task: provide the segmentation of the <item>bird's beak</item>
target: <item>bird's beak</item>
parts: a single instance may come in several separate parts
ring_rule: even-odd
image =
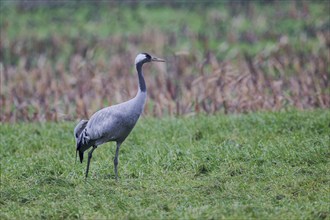
[[[162,59],[156,57],[152,57],[151,61],[154,62],[166,62],[164,61],[166,60]]]

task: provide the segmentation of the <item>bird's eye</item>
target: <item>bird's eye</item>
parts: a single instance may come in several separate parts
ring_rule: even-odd
[[[148,54],[146,54],[146,58],[149,59],[151,59],[151,56]]]

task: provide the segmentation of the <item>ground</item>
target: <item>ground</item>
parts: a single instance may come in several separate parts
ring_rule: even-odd
[[[225,116],[220,114],[212,116],[201,115],[185,117],[159,119],[147,117],[141,118],[133,132],[123,144],[119,156],[119,181],[115,181],[113,167],[113,158],[115,150],[115,143],[109,143],[101,146],[93,152],[89,179],[84,178],[86,163],[75,162],[75,146],[73,134],[74,122],[50,123],[32,123],[2,124],[0,128],[1,140],[1,219],[12,219],[24,217],[31,219],[39,218],[128,219],[243,219],[251,218],[266,219],[329,219],[329,137],[330,131],[329,124],[330,114],[328,110],[314,110],[312,111],[286,111],[274,113],[256,113]]]

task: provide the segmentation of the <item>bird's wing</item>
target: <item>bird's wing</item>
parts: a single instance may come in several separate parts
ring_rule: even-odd
[[[105,108],[97,112],[91,117],[87,126],[87,132],[90,139],[90,140],[97,141],[102,140],[100,139],[107,138],[112,139],[112,135],[116,134],[116,129],[118,129],[118,123],[123,120],[122,119],[122,112],[114,106],[109,107]]]
[[[88,120],[81,120],[76,126],[74,129],[74,134],[76,141],[77,143],[78,141],[78,139],[80,135],[86,126],[88,122]]]
[[[111,108],[107,107],[109,108],[105,108],[95,113],[91,118],[90,122],[87,128],[89,136],[90,134],[91,139],[95,140],[101,138],[106,131],[107,130],[106,127],[109,123],[111,123],[113,113]]]

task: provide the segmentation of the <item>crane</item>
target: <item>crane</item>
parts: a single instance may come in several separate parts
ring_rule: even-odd
[[[89,120],[81,120],[74,129],[74,134],[76,141],[76,159],[79,152],[80,163],[82,163],[85,150],[91,149],[88,153],[88,158],[85,176],[87,179],[93,151],[100,145],[112,141],[116,141],[116,150],[114,160],[114,168],[116,181],[118,178],[118,172],[117,168],[118,164],[118,156],[120,147],[132,130],[143,111],[147,96],[147,91],[142,68],[143,64],[150,62],[165,62],[165,60],[155,57],[153,57],[147,53],[141,53],[136,56],[135,63],[138,76],[138,90],[135,97],[125,102],[104,108],[94,113]]]

